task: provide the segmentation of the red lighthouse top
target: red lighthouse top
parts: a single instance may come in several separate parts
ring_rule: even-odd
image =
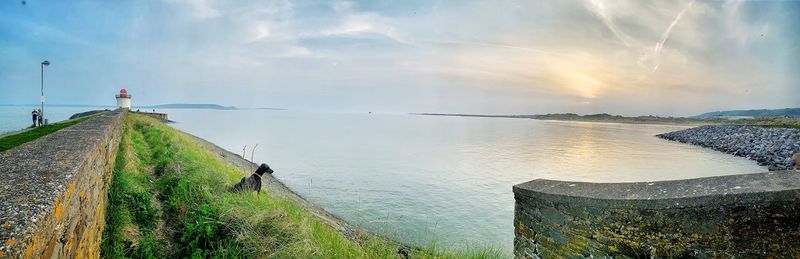
[[[121,92],[116,96],[119,98],[126,98],[131,97],[127,94],[127,90],[123,88],[119,91]]]
[[[127,90],[123,88],[120,90],[121,95],[122,94],[127,93]]]

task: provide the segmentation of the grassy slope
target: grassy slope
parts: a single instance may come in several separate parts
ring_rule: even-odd
[[[145,116],[128,114],[111,184],[102,247],[102,256],[107,258],[224,257],[317,258],[396,258],[398,247],[393,241],[361,233],[353,240],[325,224],[304,208],[283,198],[270,196],[269,192],[236,194],[226,190],[246,174],[229,164],[182,133]],[[434,246],[412,251],[411,258],[495,258],[508,256],[492,248],[476,248],[457,251],[439,249]]]
[[[95,116],[95,115],[76,119],[50,124],[36,128],[16,134],[10,135],[0,138],[0,152],[2,152],[23,144],[37,139],[41,137],[64,128],[71,126],[89,119]]]

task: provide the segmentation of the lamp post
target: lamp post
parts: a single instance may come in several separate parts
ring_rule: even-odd
[[[41,107],[41,114],[38,115],[42,118],[42,121],[44,121],[44,111],[43,104],[45,100],[44,94],[44,90],[43,73],[44,66],[49,66],[50,64],[50,62],[46,60],[41,63],[41,93],[40,97]]]

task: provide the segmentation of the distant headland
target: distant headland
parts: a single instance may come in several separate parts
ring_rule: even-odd
[[[725,117],[737,117],[754,118],[777,117],[781,117],[800,118],[800,108],[787,108],[783,109],[766,109],[744,110],[738,110],[722,111],[710,112],[690,117],[692,118],[705,119]]]
[[[787,109],[765,110],[747,110],[725,111],[712,112],[690,117],[666,117],[650,115],[628,117],[630,116],[613,115],[605,113],[582,115],[571,113],[542,114],[522,115],[501,115],[467,114],[431,113],[410,113],[416,115],[450,116],[471,117],[504,118],[532,119],[543,120],[578,121],[623,123],[642,124],[661,124],[684,125],[727,124],[759,125],[785,127],[800,127],[800,108],[787,108]]]

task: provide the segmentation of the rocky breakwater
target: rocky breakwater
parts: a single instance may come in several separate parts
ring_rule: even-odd
[[[800,153],[800,129],[737,125],[709,125],[656,135],[661,138],[674,141],[702,146],[734,155],[748,158],[757,161],[759,165],[768,167],[770,171],[781,170],[789,170],[794,168],[796,161],[792,159],[794,154]]]

